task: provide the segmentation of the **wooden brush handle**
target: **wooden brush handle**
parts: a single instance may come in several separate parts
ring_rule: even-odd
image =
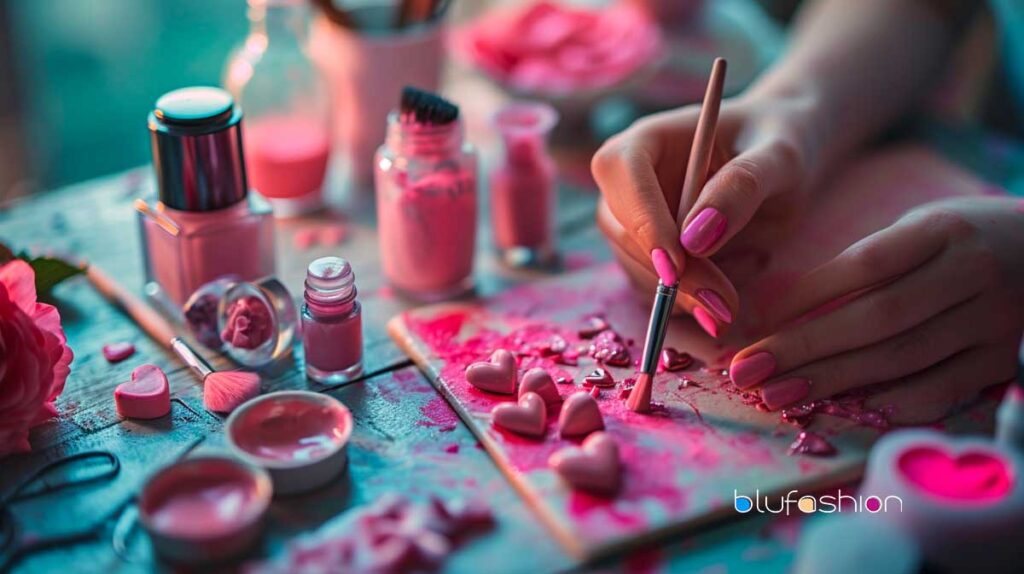
[[[680,202],[677,214],[677,223],[681,226],[695,203],[706,181],[714,148],[716,127],[723,93],[726,68],[726,61],[722,58],[716,58],[713,64],[697,124],[684,177]]]
[[[86,276],[99,293],[109,301],[123,310],[152,338],[166,348],[170,348],[171,341],[178,336],[170,323],[149,306],[94,265],[89,265],[85,271]]]

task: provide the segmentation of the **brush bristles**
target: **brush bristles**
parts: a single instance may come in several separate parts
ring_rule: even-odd
[[[204,405],[208,410],[219,413],[229,413],[243,403],[260,394],[260,376],[256,373],[241,371],[222,371],[209,373],[204,380]]]
[[[459,114],[459,108],[450,102],[435,94],[406,85],[402,92],[400,109],[402,120],[425,124],[442,125],[450,123],[456,120]]]
[[[639,373],[637,377],[636,382],[627,400],[627,408],[635,412],[642,413],[649,412],[652,393],[652,383],[653,377],[645,373]]]

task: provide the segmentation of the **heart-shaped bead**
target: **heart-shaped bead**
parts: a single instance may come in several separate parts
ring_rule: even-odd
[[[117,363],[126,359],[133,355],[136,350],[135,346],[129,342],[119,342],[105,345],[102,348],[102,353],[105,359],[110,363]]]
[[[489,392],[503,394],[513,394],[516,389],[516,381],[517,369],[515,357],[508,351],[504,349],[494,351],[487,362],[479,362],[471,364],[466,370],[466,378],[468,382],[477,388]]]
[[[504,403],[495,406],[492,411],[492,424],[516,433],[533,437],[542,437],[546,430],[547,421],[545,400],[535,392],[526,392],[520,396],[518,404]]]
[[[590,393],[582,391],[570,395],[565,401],[562,407],[559,418],[559,434],[564,437],[584,436],[592,432],[604,429],[603,418],[597,402]]]
[[[582,448],[570,447],[555,452],[549,459],[549,466],[565,480],[572,488],[606,496],[613,495],[620,489],[622,469],[617,443],[607,432],[595,432],[582,442]]]
[[[687,353],[678,351],[672,347],[667,347],[662,350],[660,357],[660,362],[663,369],[667,371],[676,371],[684,369],[692,365],[694,361],[693,357]]]
[[[907,449],[898,457],[897,466],[900,472],[908,481],[929,494],[942,498],[964,501],[993,501],[1004,497],[1012,488],[1013,480],[1011,467],[1007,462],[987,452],[977,451],[967,451],[953,455],[938,446],[922,445]]]
[[[596,368],[584,378],[584,384],[604,388],[615,386],[615,381],[611,374],[606,370],[602,368]]]
[[[115,406],[119,415],[126,418],[149,419],[163,417],[170,412],[169,384],[165,374],[158,366],[146,364],[138,367],[132,371],[130,380],[117,386],[114,392]]]
[[[519,397],[522,398],[526,393],[531,392],[538,394],[550,408],[557,405],[562,402],[562,398],[555,385],[550,375],[545,369],[539,368],[533,368],[526,372],[522,378],[519,389]]]

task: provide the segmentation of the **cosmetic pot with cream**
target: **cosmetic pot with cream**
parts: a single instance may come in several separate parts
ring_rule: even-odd
[[[226,352],[236,363],[249,368],[260,368],[290,353],[297,332],[298,316],[294,302],[285,286],[273,276],[249,282],[228,276],[204,284],[191,295],[182,309],[190,332],[206,347]]]
[[[237,558],[253,547],[262,534],[264,518],[273,495],[271,480],[265,470],[231,458],[216,456],[201,456],[180,461],[157,471],[147,482],[139,496],[139,520],[150,537],[155,553],[166,561],[188,565],[208,564]]]
[[[268,470],[277,494],[296,494],[322,487],[338,477],[347,466],[347,445],[351,436],[353,421],[349,409],[336,399],[323,394],[306,391],[281,391],[260,396],[245,403],[233,412],[226,422],[226,436],[229,447],[233,453],[246,462]]]

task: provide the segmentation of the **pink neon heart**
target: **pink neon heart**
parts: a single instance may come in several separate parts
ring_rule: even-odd
[[[617,444],[607,432],[596,432],[583,441],[582,448],[568,447],[554,453],[549,460],[549,466],[556,472],[573,488],[603,495],[614,495],[621,487],[621,463]]]
[[[559,431],[561,436],[583,436],[604,429],[603,418],[595,398],[588,392],[582,391],[570,395],[564,402],[559,418]]]
[[[492,353],[489,361],[473,363],[466,370],[466,377],[468,382],[479,389],[490,392],[504,394],[514,394],[516,387],[516,380],[517,370],[515,357],[508,351],[501,348]]]
[[[925,445],[911,448],[899,455],[897,465],[902,475],[910,482],[929,494],[942,498],[963,501],[992,501],[1004,497],[1011,489],[1013,480],[1011,470],[1007,462],[989,453],[980,451],[972,451],[960,453],[954,456],[935,446]]]
[[[124,360],[133,355],[136,350],[135,346],[129,342],[119,342],[105,345],[102,348],[102,353],[105,359],[110,363],[116,363]]]
[[[560,404],[562,399],[550,375],[546,370],[539,368],[534,368],[526,372],[522,379],[519,390],[520,399],[525,393],[532,392],[538,394],[548,406]]]
[[[504,403],[495,406],[492,412],[492,420],[493,424],[516,433],[536,437],[544,436],[547,423],[546,408],[544,400],[536,393],[528,392],[520,396],[518,404]]]
[[[119,415],[126,418],[151,419],[166,416],[170,411],[169,385],[165,374],[158,366],[148,364],[140,366],[133,370],[130,380],[117,386],[114,392],[115,406]]]

